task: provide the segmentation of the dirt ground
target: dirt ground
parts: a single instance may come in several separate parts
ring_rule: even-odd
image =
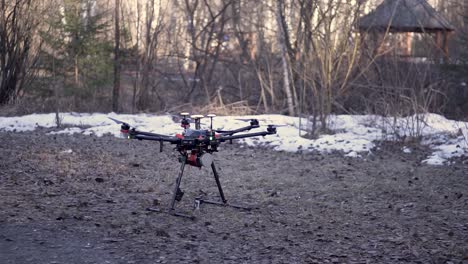
[[[118,139],[111,137],[46,135],[47,129],[24,133],[0,132],[0,262],[28,264],[55,263],[468,263],[468,160],[459,159],[455,165],[436,167],[420,164],[429,152],[422,147],[415,147],[412,154],[403,153],[398,143],[384,143],[370,155],[360,159],[347,158],[338,153],[326,154],[293,154],[224,144],[215,158],[226,196],[230,202],[257,207],[250,211],[204,204],[197,210],[193,210],[194,197],[202,193],[217,197],[217,189],[212,174],[206,169],[188,168],[182,181],[185,196],[176,207],[197,217],[194,221],[162,213],[146,211],[148,207],[164,208],[168,206],[179,165],[176,152],[169,145],[159,154],[159,144]]]

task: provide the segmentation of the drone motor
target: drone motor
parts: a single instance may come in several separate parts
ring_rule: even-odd
[[[122,123],[120,133],[120,137],[123,138],[128,139],[129,137],[129,132],[130,128],[129,124],[125,123]]]
[[[179,114],[183,117],[181,121],[181,127],[185,129],[189,128],[190,126],[190,122],[188,118],[187,118],[190,114],[187,112],[183,112]]]

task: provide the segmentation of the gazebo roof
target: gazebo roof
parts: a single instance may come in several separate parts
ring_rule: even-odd
[[[361,18],[358,24],[359,30],[364,31],[386,31],[387,29],[392,32],[426,32],[449,31],[453,31],[454,27],[425,0],[385,0],[377,8],[368,14]]]

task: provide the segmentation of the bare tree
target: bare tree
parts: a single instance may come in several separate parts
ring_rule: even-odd
[[[28,77],[28,70],[31,65],[31,54],[35,22],[35,7],[31,0],[1,0],[0,3],[0,105],[5,104],[18,96],[23,87],[25,81]]]
[[[213,76],[217,67],[219,60],[221,48],[223,44],[223,38],[225,34],[225,26],[229,18],[228,13],[229,8],[234,0],[211,1],[205,0],[200,1],[198,0],[193,1],[185,0],[183,10],[187,18],[188,30],[189,59],[193,67],[193,77],[191,82],[184,81],[188,89],[186,99],[194,103],[196,97],[200,92],[204,93],[205,100],[202,103],[210,103],[211,94],[215,92],[212,88]]]
[[[374,1],[338,0],[321,1],[317,0],[193,0],[173,1],[169,0],[103,1],[95,11],[99,16],[86,13],[99,4],[94,0],[42,0],[57,2],[56,7],[51,14],[57,17],[48,38],[56,41],[58,45],[52,45],[46,40],[49,49],[56,49],[56,70],[65,80],[64,85],[79,101],[90,96],[102,98],[109,103],[109,90],[112,90],[112,107],[116,112],[123,105],[122,96],[128,92],[132,95],[132,112],[138,110],[151,111],[166,110],[167,105],[188,103],[196,106],[246,102],[251,109],[260,112],[277,112],[300,116],[311,114],[314,133],[327,130],[328,116],[335,111],[345,112],[351,109],[348,99],[353,97],[357,86],[362,85],[379,86],[379,79],[371,74],[363,74],[376,68],[373,54],[364,62],[365,52],[355,29],[356,22],[363,12],[363,6]],[[1,77],[2,87],[6,87],[5,83],[12,83],[14,73],[20,80],[26,67],[19,67],[23,54],[30,54],[32,33],[15,36],[15,45],[5,43],[13,43],[6,31],[27,32],[32,16],[20,15],[29,6],[34,6],[32,0],[0,0],[1,18],[5,23],[0,23],[1,51],[0,62],[5,65]],[[131,84],[127,85],[127,78],[120,79],[121,71],[132,75]],[[115,32],[106,29],[113,15],[115,26]],[[13,96],[18,93],[21,82],[16,82],[14,90]],[[94,92],[101,87],[105,87],[100,94]],[[6,88],[2,88],[0,95],[4,97]],[[95,62],[99,64],[94,68],[88,66]],[[369,83],[363,84],[362,78]],[[17,26],[11,20],[16,19]],[[112,49],[115,56],[111,57]]]
[[[148,0],[146,4],[146,13],[144,41],[144,52],[142,58],[142,62],[141,85],[139,91],[137,106],[141,109],[148,109],[151,105],[151,99],[150,90],[152,90],[153,81],[152,75],[157,57],[158,53],[157,53],[160,37],[164,27],[164,22],[163,17],[166,12],[161,3],[160,0],[156,6],[155,0]],[[156,17],[156,8],[158,8],[157,17]]]
[[[300,99],[308,106],[308,111],[312,112],[313,118],[313,130],[315,134],[318,120],[323,131],[327,130],[327,117],[332,111],[334,107],[344,108],[337,103],[337,99],[348,91],[351,76],[358,70],[359,40],[354,30],[354,26],[361,13],[362,2],[332,0],[325,2],[313,0],[300,0],[301,26],[298,31],[301,47],[300,59],[296,65],[295,70],[300,78],[302,89],[301,98],[309,97],[308,101]]]
[[[136,44],[135,42],[136,51],[135,56],[136,56],[135,60],[136,66],[134,84],[133,82],[132,101],[132,113],[134,113],[136,108],[137,97],[137,93],[140,79],[140,64],[141,66],[140,51],[139,52],[140,47],[141,21],[141,6],[140,1],[137,0],[136,5]]]

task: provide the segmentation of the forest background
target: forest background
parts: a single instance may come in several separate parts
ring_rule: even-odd
[[[468,118],[468,0],[429,1],[432,6],[450,21],[455,30],[450,36],[448,57],[437,47],[435,35],[428,33],[411,33],[411,43],[406,42],[408,36],[384,31],[385,45],[376,44],[369,35],[357,29],[360,18],[374,9],[381,1],[369,0],[78,0],[0,0],[0,103],[3,115],[23,114],[35,112],[106,112],[137,113],[141,112],[172,113],[189,110],[193,112],[242,115],[249,114],[272,113],[310,117],[312,135],[327,131],[327,117],[331,114],[374,114],[383,116],[402,117],[422,114],[430,112],[461,120]],[[411,56],[406,55],[402,42],[411,46]]]

